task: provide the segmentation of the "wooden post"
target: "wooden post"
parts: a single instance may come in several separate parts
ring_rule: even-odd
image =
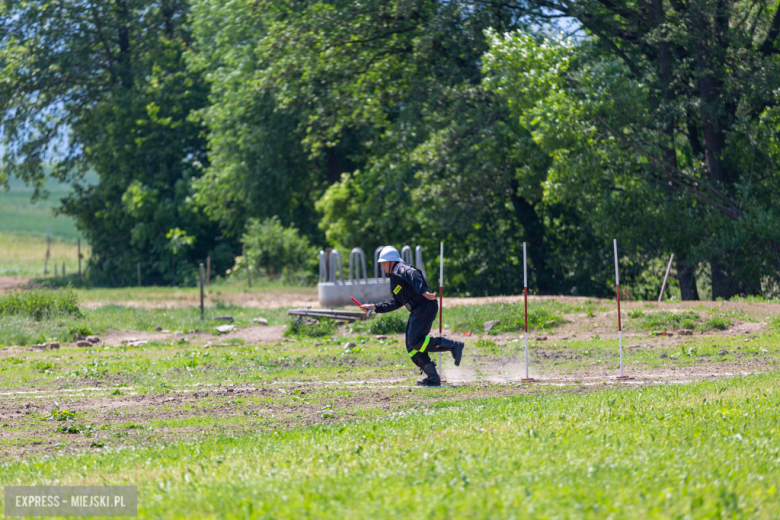
[[[659,294],[658,302],[659,304],[662,300],[670,270],[674,256],[672,252],[670,259],[665,275],[660,293]]]
[[[54,276],[55,278],[58,277],[58,272],[57,265],[55,262],[54,267]]]
[[[82,278],[81,261],[82,257],[81,252],[80,241],[80,237],[78,240],[78,278],[80,286],[82,283]]]
[[[66,271],[65,262],[63,262],[62,267],[62,277],[64,278],[66,275]]]
[[[246,245],[244,245],[243,252],[244,252],[245,264],[247,272],[247,277],[248,285],[251,289],[251,278],[250,265],[249,258],[247,250]]]
[[[207,256],[206,271],[206,280],[205,282],[207,287],[209,286],[210,280],[211,261],[210,256]]]
[[[44,278],[47,274],[48,263],[50,256],[50,225],[48,225],[47,228],[46,238],[47,244],[47,249],[45,258],[44,271]]]
[[[137,283],[138,287],[141,287],[141,269],[140,262],[138,262],[137,265]]]
[[[204,318],[204,267],[203,263],[200,263],[199,266],[200,290],[200,315],[202,321]]]

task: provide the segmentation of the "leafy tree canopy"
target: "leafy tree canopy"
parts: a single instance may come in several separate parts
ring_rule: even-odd
[[[0,108],[4,141],[3,171],[41,186],[44,162],[52,156],[60,158],[53,175],[76,183],[74,195],[64,201],[62,211],[75,217],[91,244],[90,275],[97,282],[122,285],[135,281],[136,263],[141,262],[144,283],[181,283],[192,277],[193,262],[212,253],[217,269],[230,267],[232,260],[216,226],[210,223],[191,202],[193,181],[207,162],[205,142],[199,124],[189,116],[206,105],[208,91],[198,74],[188,70],[183,57],[189,52],[188,3],[181,1],[142,2],[125,0],[98,3],[72,0],[56,2],[3,2],[0,26]],[[80,185],[79,177],[91,167],[98,173],[99,183],[93,186]]]

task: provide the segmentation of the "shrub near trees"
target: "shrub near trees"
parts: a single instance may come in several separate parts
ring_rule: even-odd
[[[448,287],[461,294],[495,294],[521,291],[522,242],[529,242],[530,286],[541,292],[606,296],[612,293],[611,238],[620,238],[622,283],[645,297],[656,291],[661,262],[673,251],[682,298],[697,299],[701,286],[711,286],[714,298],[771,290],[780,275],[780,219],[777,213],[777,113],[779,9],[771,2],[523,2],[434,2],[385,0],[318,2],[195,0],[189,4],[114,2],[98,7],[80,2],[5,4],[0,60],[30,65],[3,67],[2,100],[6,141],[5,171],[36,182],[47,145],[58,128],[70,127],[72,147],[58,174],[72,178],[75,166],[96,168],[102,181],[96,188],[80,188],[62,208],[77,217],[96,251],[91,268],[122,284],[142,250],[157,281],[180,283],[198,259],[221,252],[223,270],[240,250],[239,237],[257,235],[263,225],[281,237],[291,228],[317,246],[373,248],[387,243],[421,245],[433,253],[442,239],[448,244]],[[552,37],[562,27],[572,27],[575,39]]]

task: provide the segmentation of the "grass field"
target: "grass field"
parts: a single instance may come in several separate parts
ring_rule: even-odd
[[[0,276],[33,277],[43,277],[44,265],[47,247],[45,236],[28,235],[0,233]],[[77,243],[55,240],[51,242],[50,257],[47,270],[49,277],[53,276],[55,264],[60,274],[64,262],[67,275],[77,273],[78,266]],[[86,260],[90,249],[82,243],[82,254]],[[82,266],[86,265],[84,260]]]
[[[757,518],[780,517],[778,442],[780,415],[780,376],[774,373],[722,381],[641,389],[507,396],[456,403],[443,401],[376,418],[235,436],[217,433],[209,438],[95,453],[84,453],[0,464],[0,479],[6,484],[139,485],[139,517],[147,518]],[[151,433],[165,424],[149,424]]]
[[[208,306],[202,322],[188,290],[154,288],[126,289],[117,303],[94,305],[111,295],[77,289],[83,316],[57,314],[38,318],[11,312],[0,317],[0,345],[16,345],[0,350],[0,481],[6,484],[136,485],[139,489],[139,518],[745,518],[772,519],[780,516],[780,425],[780,336],[775,303],[718,302],[671,306],[631,301],[625,310],[624,363],[632,381],[615,382],[619,358],[610,301],[594,300],[531,301],[529,309],[533,316],[530,357],[537,384],[519,384],[523,351],[518,316],[522,305],[502,303],[448,307],[446,320],[468,347],[461,368],[454,367],[448,353],[443,356],[443,374],[461,385],[427,390],[413,385],[418,376],[405,351],[402,334],[368,332],[369,323],[335,327],[324,336],[283,335],[287,307],[259,308],[249,305],[258,298],[299,297],[307,292],[269,285],[267,292],[247,293],[245,306],[223,301]],[[694,336],[653,335],[648,331],[679,326],[687,319],[698,327]],[[74,333],[100,335],[102,341],[84,348],[67,345]],[[189,304],[158,309],[128,304],[164,298]],[[59,350],[38,350],[17,345],[54,339],[65,343]],[[237,331],[218,335],[216,316],[232,315]],[[247,287],[217,285],[211,289],[225,299],[243,294]],[[486,335],[479,327],[484,318],[502,319],[502,327]],[[726,330],[705,326],[712,317],[730,321]],[[147,343],[129,347],[123,337],[143,337]],[[255,316],[268,318],[268,327],[252,323]]]
[[[0,234],[22,235],[40,237],[46,237],[47,226],[51,226],[51,237],[57,241],[74,242],[82,236],[76,228],[72,218],[62,215],[54,216],[54,208],[60,204],[60,200],[68,195],[71,191],[70,186],[53,180],[46,181],[46,189],[49,193],[48,198],[39,200],[34,205],[29,202],[34,189],[26,186],[20,179],[10,179],[8,192],[0,192]],[[98,182],[95,173],[90,173],[85,180],[89,183]]]

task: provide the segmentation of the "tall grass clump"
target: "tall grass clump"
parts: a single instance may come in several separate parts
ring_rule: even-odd
[[[291,319],[287,327],[284,332],[285,337],[294,336],[318,337],[334,335],[337,331],[337,326],[336,322],[328,318],[323,318],[314,323],[307,323],[305,320]]]
[[[727,330],[733,323],[731,318],[722,314],[711,317],[703,323],[701,317],[696,313],[692,311],[686,311],[679,313],[663,312],[650,313],[642,317],[639,323],[639,328],[647,330],[660,330],[672,328],[680,328],[696,330]]]
[[[69,287],[61,290],[39,289],[24,291],[19,291],[0,296],[0,316],[22,315],[37,320],[41,320],[48,317],[58,315],[69,315],[75,317],[82,318],[83,314],[74,291]]]
[[[359,322],[355,324],[353,330],[376,335],[399,334],[404,333],[406,329],[406,321],[401,315],[394,313],[380,314],[374,319]]]
[[[476,333],[481,333],[485,322],[498,319],[500,323],[493,327],[489,334],[518,331],[524,329],[524,308],[523,304],[500,303],[475,306],[452,307],[445,311],[445,319],[451,323],[455,321],[455,331],[470,331]],[[554,302],[529,303],[528,312],[528,327],[533,330],[552,330],[568,321],[563,317],[563,307]]]
[[[697,313],[690,311],[686,311],[679,313],[675,313],[664,311],[645,314],[639,323],[639,328],[648,330],[657,329],[677,328],[694,329],[698,328],[701,318]]]

